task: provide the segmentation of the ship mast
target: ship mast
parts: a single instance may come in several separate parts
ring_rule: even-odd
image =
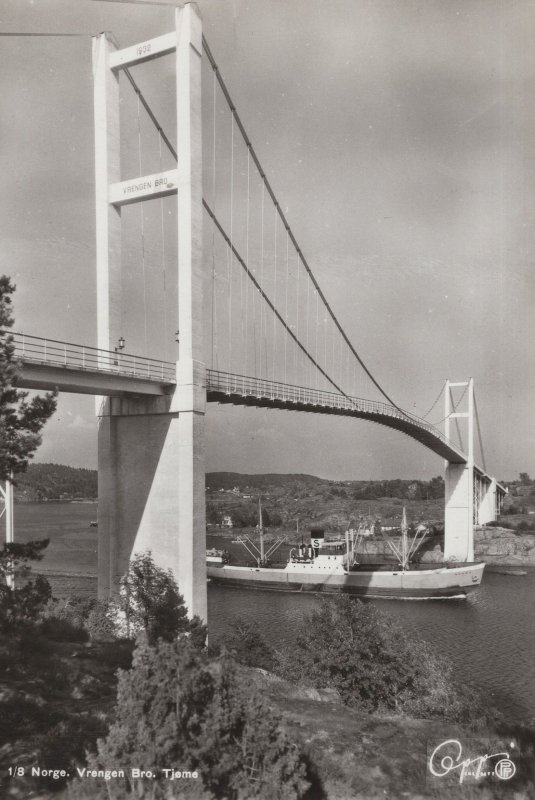
[[[264,537],[263,522],[261,500],[261,496],[259,496],[259,523],[258,523],[260,543],[260,553],[259,566],[263,566],[265,562]]]
[[[407,508],[403,507],[403,511],[401,527],[401,566],[403,570],[406,570],[408,566],[408,542],[407,537],[408,529],[406,513],[406,509]]]

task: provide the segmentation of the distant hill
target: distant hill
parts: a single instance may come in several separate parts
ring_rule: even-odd
[[[262,494],[274,498],[290,497],[292,504],[297,497],[327,496],[356,501],[388,497],[407,499],[431,499],[443,497],[444,487],[442,478],[433,478],[430,482],[405,480],[375,481],[333,481],[306,474],[295,473],[289,474],[245,474],[233,472],[211,472],[206,474],[206,487],[209,495],[215,492],[236,490],[245,496]],[[50,463],[34,463],[29,465],[27,472],[16,477],[15,498],[20,501],[96,499],[98,494],[97,471]]]
[[[311,486],[327,482],[322,479],[308,474],[244,474],[232,472],[212,472],[206,474],[206,486],[209,491],[216,491],[222,489],[228,490],[236,487],[241,490],[247,488],[265,489],[269,487],[285,487],[289,485],[301,484]]]
[[[31,463],[26,472],[16,477],[15,498],[17,502],[25,502],[46,500],[93,499],[97,499],[97,471],[93,470],[50,463]]]

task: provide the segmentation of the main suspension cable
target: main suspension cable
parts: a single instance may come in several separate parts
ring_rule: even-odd
[[[279,216],[312,281],[315,288],[339,331],[352,353],[375,386],[381,393],[397,410],[402,411],[387,394],[368,369],[355,349],[341,325],[324,295],[304,255],[301,250],[285,216],[280,206],[243,125],[214,58],[212,54],[205,36],[202,36],[203,48],[214,71],[221,89],[246,145],[249,149],[254,162],[264,183]]]
[[[236,248],[230,240],[222,225],[216,217],[206,200],[203,198],[203,206],[214,224],[217,228],[228,247],[231,250],[237,261],[251,280],[268,306],[286,331],[314,366],[329,382],[339,393],[347,397],[345,393],[323,369],[297,338],[291,328],[284,319],[253,274]]]
[[[485,453],[484,455],[483,443],[480,426],[479,417],[475,395],[474,393],[474,413],[478,435],[478,437],[483,468],[486,472]]]
[[[433,411],[441,397],[445,389],[446,383],[444,383],[441,388],[438,395],[433,403],[430,408],[425,415],[422,416],[422,419],[426,419],[432,411]]]

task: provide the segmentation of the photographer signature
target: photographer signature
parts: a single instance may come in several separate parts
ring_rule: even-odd
[[[450,739],[444,741],[435,748],[429,760],[429,770],[434,777],[442,777],[458,769],[459,781],[461,785],[466,777],[477,779],[490,775],[494,775],[503,780],[511,779],[517,770],[510,758],[508,752],[500,752],[478,756],[474,758],[463,758],[463,752],[461,742],[455,739]],[[502,758],[492,769],[486,762],[500,757]]]

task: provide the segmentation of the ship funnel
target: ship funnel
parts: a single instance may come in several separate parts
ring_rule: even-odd
[[[324,539],[325,533],[324,528],[314,527],[310,529],[311,541],[311,545],[316,551],[322,546]]]

